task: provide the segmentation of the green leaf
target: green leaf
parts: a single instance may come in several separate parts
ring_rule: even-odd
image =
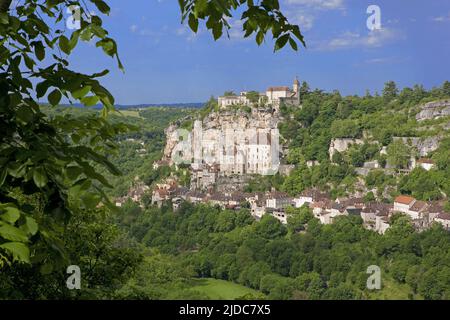
[[[3,24],[8,24],[9,22],[8,14],[4,12],[0,12],[0,23]]]
[[[42,43],[42,42],[39,41],[34,44],[34,46],[35,54],[38,59],[38,60],[42,61],[45,57],[45,49]]]
[[[50,85],[49,81],[45,80],[44,81],[37,84],[36,87],[36,92],[37,98],[40,98],[44,96],[50,86]]]
[[[83,98],[82,97],[81,101],[84,105],[90,107],[88,106],[93,106],[97,104],[99,100],[100,99],[96,96],[88,96]]]
[[[35,169],[33,173],[33,179],[37,187],[38,186],[40,188],[44,187],[47,184],[48,180],[47,175],[45,171],[42,167],[39,167]]]
[[[38,225],[33,217],[26,217],[25,220],[26,221],[24,225],[21,226],[21,230],[22,230],[28,234],[30,235],[34,235],[37,233],[38,229]]]
[[[223,32],[222,28],[222,24],[220,23],[216,24],[215,24],[212,31],[213,31],[213,34],[214,40],[218,40],[222,35]]]
[[[8,173],[12,176],[16,178],[19,178],[24,176],[26,172],[27,167],[26,164],[22,163],[10,163],[8,166]]]
[[[83,172],[82,168],[77,166],[71,166],[66,168],[66,172],[67,176],[70,180],[74,180],[78,178]]]
[[[12,254],[15,261],[30,263],[30,254],[29,249],[25,244],[18,242],[8,242],[3,244],[2,245],[1,243],[0,248],[4,249]]]
[[[59,46],[62,51],[68,55],[69,55],[71,51],[71,47],[68,38],[63,35],[62,34],[59,38]]]
[[[50,263],[48,262],[44,264],[40,267],[40,273],[43,275],[47,275],[52,273],[53,269],[53,265]]]
[[[0,188],[3,185],[6,179],[7,175],[7,171],[6,169],[2,169],[4,170],[0,171]]]
[[[194,30],[195,34],[198,30],[198,25],[199,23],[197,18],[191,13],[189,16],[188,22],[189,26],[193,32]]]
[[[80,99],[84,97],[85,96],[89,93],[92,87],[88,85],[80,89],[76,90],[72,92],[72,96],[76,99]]]
[[[259,46],[263,41],[264,39],[264,33],[261,31],[259,31],[256,36],[256,41]]]
[[[62,97],[62,96],[61,92],[57,89],[54,89],[48,96],[48,100],[51,105],[54,106],[58,105]]]
[[[296,51],[298,51],[298,47],[297,44],[294,39],[290,38],[289,37],[289,42],[292,49]]]
[[[23,242],[27,242],[28,238],[24,232],[18,228],[0,221],[0,236],[5,239],[7,240]]]
[[[104,14],[109,14],[110,12],[110,8],[104,1],[100,0],[93,0],[94,3],[98,9],[98,10]]]
[[[7,222],[11,224],[14,224],[20,217],[20,211],[12,204],[1,204],[0,206],[0,210],[3,211],[7,211],[0,215],[0,219]]]
[[[277,51],[284,47],[290,37],[290,35],[289,34],[285,34],[277,39],[275,45],[274,51]]]
[[[17,118],[23,122],[26,123],[31,122],[33,119],[34,114],[32,109],[30,107],[26,106],[21,106],[17,111]]]

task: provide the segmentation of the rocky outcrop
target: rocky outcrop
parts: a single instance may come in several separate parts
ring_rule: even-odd
[[[356,144],[363,144],[363,140],[362,139],[344,138],[341,138],[337,139],[333,139],[330,144],[329,151],[330,158],[331,160],[335,152],[340,152],[338,153],[345,152],[351,145]]]
[[[433,137],[428,137],[424,138],[416,137],[393,137],[393,141],[401,140],[403,143],[413,147],[417,149],[418,152],[421,157],[427,156],[429,152],[435,151],[439,146],[439,144],[442,138],[441,136],[435,136]]]
[[[273,113],[271,109],[261,109],[253,108],[250,113],[243,110],[238,110],[228,109],[222,110],[208,114],[203,120],[194,122],[194,130],[190,132],[180,128],[177,123],[171,125],[165,130],[166,140],[166,145],[164,151],[164,159],[173,165],[173,159],[174,149],[176,153],[181,141],[191,144],[200,139],[207,142],[211,142],[215,145],[221,138],[220,136],[227,132],[235,132],[235,138],[236,142],[243,142],[244,139],[254,137],[247,137],[249,130],[259,130],[270,133],[270,130],[276,130],[280,119],[277,113]],[[192,144],[192,151],[200,148]],[[200,132],[195,128],[200,127]]]
[[[420,107],[421,111],[416,115],[416,119],[417,121],[421,121],[431,119],[436,119],[447,116],[450,116],[450,100],[446,100],[436,101],[427,103],[421,106]]]

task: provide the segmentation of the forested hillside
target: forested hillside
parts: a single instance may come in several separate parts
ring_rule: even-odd
[[[193,278],[215,278],[234,282],[261,291],[260,295],[251,297],[276,299],[448,299],[450,292],[450,275],[449,260],[450,236],[439,224],[422,233],[415,232],[406,217],[399,216],[384,236],[364,229],[360,217],[342,217],[334,224],[322,225],[307,208],[297,209],[286,227],[268,214],[257,223],[246,209],[236,212],[201,205],[196,207],[186,204],[175,213],[168,207],[144,210],[130,203],[116,221],[131,237],[152,250],[146,260],[145,271],[139,272],[120,290],[121,297],[162,298],[208,298],[191,288]],[[366,289],[367,269],[371,265],[377,265],[381,268],[382,290],[370,290]]]
[[[319,90],[309,91],[307,84],[303,85],[302,108],[281,108],[286,121],[279,127],[288,149],[286,161],[296,165],[295,171],[285,179],[282,189],[292,194],[300,192],[306,188],[314,186],[329,190],[334,197],[347,195],[359,191],[373,198],[390,200],[399,193],[412,195],[421,200],[429,200],[446,199],[450,192],[449,146],[450,142],[449,115],[421,121],[416,120],[416,115],[421,111],[421,107],[430,101],[441,101],[450,98],[450,82],[446,81],[442,86],[428,91],[418,85],[413,88],[404,88],[399,92],[394,82],[387,82],[382,94],[343,97],[338,92],[326,93]],[[412,167],[409,163],[410,159],[424,157],[417,148],[408,144],[409,140],[426,141],[427,138],[435,144],[435,150],[428,153],[427,157],[431,158],[436,164],[435,168],[428,172],[419,167]],[[345,151],[330,153],[330,143],[344,139],[353,141]],[[371,170],[364,176],[358,175],[354,168],[363,167],[365,163],[376,160],[379,170]],[[317,161],[314,166],[307,166],[307,161]],[[410,169],[403,171],[399,173],[398,169]],[[404,138],[406,143],[398,139]]]

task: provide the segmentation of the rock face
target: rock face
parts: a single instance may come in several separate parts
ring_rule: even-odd
[[[279,163],[279,142],[278,124],[280,120],[278,114],[271,109],[260,109],[254,108],[248,112],[244,110],[228,109],[222,110],[208,114],[202,121],[196,119],[192,132],[180,128],[176,125],[169,126],[165,131],[167,141],[164,152],[164,158],[170,165],[183,163],[190,164],[194,173],[204,169],[219,170],[219,175],[266,174],[273,174],[278,171]]]
[[[179,137],[178,126],[174,124],[172,124],[164,130],[166,137],[166,143],[164,151],[164,159],[166,160],[170,160],[172,151],[176,145],[179,141]]]
[[[439,101],[431,102],[425,104],[420,107],[421,111],[416,115],[416,119],[417,121],[421,121],[429,119],[436,119],[447,116],[450,116],[450,100],[443,100]]]
[[[335,152],[340,152],[340,153],[345,151],[353,144],[363,144],[363,140],[359,139],[347,138],[342,138],[338,139],[333,139],[330,144],[329,151],[330,158],[331,160]]]
[[[435,151],[439,146],[440,140],[443,138],[440,136],[436,136],[432,137],[423,138],[415,137],[393,137],[393,141],[400,140],[404,143],[417,149],[418,152],[421,157],[427,156],[429,152]]]

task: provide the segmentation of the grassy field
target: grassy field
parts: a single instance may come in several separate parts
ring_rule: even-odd
[[[256,295],[260,296],[261,292],[246,287],[229,281],[215,279],[209,278],[203,279],[194,279],[192,283],[192,290],[198,291],[207,295],[210,299],[223,300],[233,300],[248,294]]]

